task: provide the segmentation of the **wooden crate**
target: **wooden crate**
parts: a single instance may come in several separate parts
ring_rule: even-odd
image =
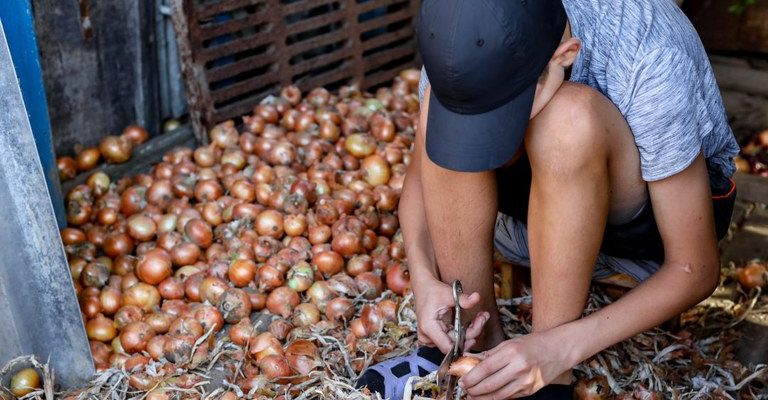
[[[193,126],[198,140],[204,143],[207,139],[204,130],[221,121],[249,113],[267,93],[275,93],[280,87],[294,83],[304,91],[320,86],[334,88],[357,80],[364,90],[389,82],[401,69],[418,64],[414,27],[419,5],[417,0],[172,0],[172,13],[176,29]]]

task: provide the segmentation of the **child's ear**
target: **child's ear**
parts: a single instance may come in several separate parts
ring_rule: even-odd
[[[560,43],[553,56],[553,61],[558,64],[564,68],[568,68],[573,64],[581,46],[580,40],[576,38],[570,38]]]

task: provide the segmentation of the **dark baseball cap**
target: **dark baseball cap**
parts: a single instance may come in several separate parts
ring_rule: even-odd
[[[565,28],[566,16],[561,0],[423,0],[421,7],[417,32],[419,49],[431,86],[431,94],[427,119],[426,151],[432,161],[447,169],[469,172],[491,170],[500,167],[512,157],[522,144],[530,115],[537,81],[560,42]]]

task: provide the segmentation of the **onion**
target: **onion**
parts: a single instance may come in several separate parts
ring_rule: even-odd
[[[318,281],[313,283],[307,291],[307,296],[310,302],[318,307],[321,312],[324,312],[326,308],[326,304],[333,298],[336,297],[336,293],[330,288],[329,284],[325,281]]]
[[[109,363],[109,359],[111,352],[110,347],[106,344],[102,342],[96,341],[89,341],[89,345],[92,357],[97,367],[103,366]],[[117,340],[119,343],[119,338]]]
[[[350,299],[343,297],[338,297],[328,301],[325,307],[325,313],[327,318],[331,321],[349,320],[355,315],[355,309],[354,305]]]
[[[84,286],[100,288],[106,285],[108,281],[110,273],[109,269],[103,262],[93,261],[85,266],[81,272],[80,279]]]
[[[225,149],[237,145],[238,141],[238,133],[234,125],[234,121],[230,120],[227,120],[213,127],[209,133],[212,144],[222,149]]]
[[[123,131],[120,136],[130,141],[134,145],[138,145],[142,144],[148,140],[149,136],[147,130],[140,126],[134,125],[128,125]]]
[[[189,265],[195,263],[199,259],[202,254],[201,250],[196,244],[192,243],[181,243],[178,245],[173,247],[170,253],[171,260],[174,266],[182,266]]]
[[[350,257],[356,254],[362,253],[364,250],[363,244],[360,236],[352,232],[347,231],[334,236],[334,237],[331,243],[332,249],[343,256]]]
[[[112,315],[118,311],[122,305],[122,295],[119,289],[110,287],[106,287],[101,290],[101,292],[99,296],[99,300],[101,305],[102,312],[107,315]]]
[[[271,290],[276,288],[282,285],[284,281],[283,273],[279,270],[273,266],[269,265],[264,265],[258,269],[258,276],[259,288],[263,290]]]
[[[301,261],[292,267],[288,273],[287,278],[288,278],[287,283],[288,287],[298,292],[304,292],[311,286],[314,281],[314,271],[310,264],[305,261]]]
[[[293,324],[286,320],[281,318],[279,318],[272,321],[268,327],[268,331],[274,335],[278,340],[285,340],[290,333],[294,328]]]
[[[319,244],[326,243],[330,239],[331,235],[331,228],[326,225],[318,225],[314,226],[310,226],[308,231],[308,235],[309,241],[313,244]],[[338,215],[333,207],[334,215]]]
[[[144,315],[144,311],[137,306],[133,305],[125,305],[116,312],[114,316],[114,324],[117,329],[121,330],[130,323],[142,320]]]
[[[224,322],[222,314],[215,306],[203,305],[195,310],[194,316],[202,325],[205,332],[207,332],[212,329],[214,333],[219,331],[224,327]]]
[[[230,264],[228,271],[228,278],[235,286],[240,287],[246,286],[252,282],[256,274],[256,264],[250,260],[235,260]]]
[[[168,313],[164,312],[156,312],[146,316],[144,320],[156,334],[163,334],[169,331],[171,325],[175,318],[174,316]]]
[[[295,215],[289,215],[284,218],[284,230],[287,235],[294,237],[302,236],[306,232],[307,228],[307,222],[306,217],[302,214]]]
[[[129,324],[123,328],[120,334],[120,341],[122,346],[126,352],[131,353],[143,351],[145,350],[147,343],[155,334],[147,323],[141,321],[137,321]]]
[[[290,367],[285,357],[278,355],[267,355],[259,361],[259,368],[262,374],[271,380],[292,375]]]
[[[397,262],[391,265],[387,270],[386,275],[386,283],[388,288],[398,295],[403,295],[407,287],[410,287],[410,279],[408,271],[401,263]]]
[[[270,355],[283,355],[284,351],[280,342],[271,332],[263,332],[252,339],[249,351],[255,358],[257,362]]]
[[[242,289],[232,288],[224,292],[220,299],[219,308],[225,321],[229,323],[236,323],[250,315],[252,309],[249,296]]]
[[[157,307],[160,301],[160,295],[157,289],[153,286],[142,282],[138,282],[124,291],[123,300],[124,306],[133,305],[139,307],[147,313]]]
[[[395,138],[396,128],[394,122],[388,117],[382,114],[377,113],[372,116],[370,123],[370,130],[373,137],[380,141],[387,142],[392,142]]]
[[[184,364],[190,361],[196,338],[191,336],[180,335],[176,336],[171,335],[166,337],[163,348],[163,352],[166,359],[172,363],[179,364]]]
[[[100,224],[105,225],[111,225],[118,221],[118,213],[116,209],[108,207],[99,210],[97,214],[97,220]]]
[[[267,299],[267,294],[261,292],[257,292],[257,291],[251,288],[246,288],[246,292],[248,293],[252,308],[253,311],[259,311],[265,308]]]
[[[202,282],[206,276],[201,272],[199,273],[195,273],[187,278],[184,282],[185,284],[185,294],[187,298],[191,301],[197,302],[202,300],[201,289]]]
[[[148,241],[154,238],[157,228],[155,222],[150,218],[144,215],[139,214],[135,214],[128,219],[128,234],[135,239],[141,241]]]
[[[373,263],[371,257],[366,254],[361,255],[355,255],[347,262],[346,267],[346,271],[350,276],[355,277],[365,272],[369,272],[373,270]]]
[[[204,202],[213,201],[219,198],[224,194],[224,190],[217,180],[213,179],[198,180],[194,189],[195,200],[196,198],[198,202]]]
[[[355,157],[361,159],[373,154],[376,148],[376,142],[374,138],[368,134],[356,133],[345,138],[344,149],[350,154]]]
[[[268,236],[278,239],[282,237],[284,232],[283,227],[283,218],[282,214],[274,210],[265,210],[259,214],[256,220],[256,229],[259,235]]]
[[[350,330],[355,337],[360,338],[364,338],[368,336],[368,333],[361,319],[357,318],[359,319],[354,319],[350,322],[349,326]]]
[[[292,106],[296,106],[301,100],[302,95],[301,91],[296,85],[290,85],[283,88],[280,93],[280,96],[288,102]]]
[[[180,317],[172,321],[168,329],[168,334],[172,336],[190,336],[196,339],[202,336],[205,332],[201,323],[195,319]]]
[[[254,108],[254,115],[256,115],[263,119],[267,124],[273,124],[277,123],[279,118],[279,114],[274,106],[269,104],[260,104]]]
[[[377,333],[381,331],[384,325],[384,318],[380,310],[376,307],[372,305],[368,304],[362,308],[360,320],[361,320],[367,334],[372,334]]]
[[[200,286],[200,295],[202,300],[206,301],[215,306],[218,306],[221,297],[228,288],[227,284],[221,278],[210,276],[203,279]]]
[[[764,265],[757,261],[752,261],[742,268],[737,269],[737,276],[741,285],[748,290],[751,290],[757,287],[763,287],[766,283],[766,269]]]
[[[376,307],[384,319],[385,322],[397,322],[397,304],[394,300],[388,299],[384,299],[377,303]]]
[[[356,283],[361,294],[362,294],[368,299],[372,300],[377,298],[382,292],[383,288],[383,284],[380,277],[376,273],[372,272],[363,272],[355,278],[355,283]]]
[[[315,304],[309,303],[302,303],[295,307],[293,312],[292,321],[293,324],[298,327],[306,327],[314,325],[320,321],[320,312],[318,308]]]
[[[10,390],[12,394],[18,398],[20,398],[36,390],[40,390],[40,376],[34,368],[25,368],[15,373],[12,377],[10,383]]]
[[[140,256],[136,268],[136,276],[142,281],[155,286],[170,276],[171,272],[172,263],[170,255],[164,250],[159,248],[155,248]]]
[[[391,174],[389,165],[385,159],[378,155],[374,154],[365,158],[361,163],[361,167],[365,181],[372,186],[383,185],[390,181]]]
[[[209,225],[203,220],[195,218],[188,221],[184,227],[184,231],[187,238],[193,243],[201,248],[206,249],[213,243],[213,234]]]
[[[105,254],[112,258],[128,254],[133,251],[133,241],[130,236],[124,233],[112,233],[105,238],[102,248]]]
[[[183,299],[185,294],[185,286],[181,279],[174,277],[169,277],[161,281],[158,285],[158,291],[163,299],[174,300]]]
[[[78,165],[76,159],[67,156],[57,157],[57,169],[59,174],[59,178],[64,181],[74,178],[77,174],[77,169]]]
[[[285,286],[281,286],[272,291],[268,296],[267,301],[267,308],[271,313],[283,316],[284,318],[288,318],[292,313],[294,308],[301,302],[298,293],[294,290]]]
[[[285,349],[285,357],[290,367],[297,373],[301,375],[306,375],[321,365],[318,359],[319,357],[319,352],[317,346],[309,340],[301,339],[300,340],[296,340],[288,344]]]
[[[111,181],[108,175],[103,172],[99,171],[92,174],[87,178],[86,183],[92,190],[94,195],[99,197],[108,192],[110,187]]]
[[[251,321],[247,316],[235,324],[230,327],[227,333],[231,341],[235,344],[242,346],[246,346],[250,340],[253,335],[254,331]]]
[[[131,157],[132,149],[132,144],[128,139],[110,135],[102,138],[99,144],[99,150],[101,154],[108,162],[115,163],[122,163],[126,161]]]
[[[109,342],[117,336],[117,331],[112,320],[103,316],[102,314],[98,314],[96,317],[88,321],[85,327],[88,338],[92,340],[97,340],[103,342]]]
[[[158,361],[164,356],[164,347],[166,340],[166,336],[162,335],[157,335],[150,339],[147,343],[146,350],[147,352],[153,360]]]
[[[466,356],[461,356],[455,361],[451,363],[447,373],[448,375],[452,375],[460,378],[465,375],[478,364],[480,363],[481,359],[475,356],[465,355]]]
[[[65,245],[73,245],[80,244],[86,241],[86,237],[85,233],[81,230],[76,228],[64,227],[60,232],[63,244]]]

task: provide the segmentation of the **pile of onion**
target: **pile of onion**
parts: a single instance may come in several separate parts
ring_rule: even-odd
[[[354,356],[350,367],[359,372],[369,354],[380,356],[384,350],[373,348],[373,338],[398,327],[400,299],[411,287],[397,215],[397,207],[418,118],[417,70],[404,72],[389,88],[380,88],[374,96],[346,86],[335,95],[320,87],[304,94],[293,85],[264,100],[238,125],[232,120],[215,125],[209,132],[210,144],[196,149],[176,147],[148,172],[119,178],[97,171],[66,194],[68,226],[61,233],[96,367],[101,370],[116,366],[129,371],[132,388],[147,391],[158,385],[158,372],[145,370],[153,359],[171,368],[193,368],[206,360],[218,340],[228,340],[238,347],[243,373],[230,378],[245,391],[303,382],[311,371],[322,371],[321,342],[305,334],[315,330],[334,333]],[[105,136],[97,148],[80,148],[76,158],[62,157],[57,164],[62,180],[92,168],[102,159],[112,164],[128,161],[134,148],[149,139],[146,129],[130,125],[118,136]],[[174,385],[193,385],[195,379],[176,377]],[[163,391],[156,388],[149,397],[162,399]],[[271,315],[272,321],[264,325],[264,315]]]

